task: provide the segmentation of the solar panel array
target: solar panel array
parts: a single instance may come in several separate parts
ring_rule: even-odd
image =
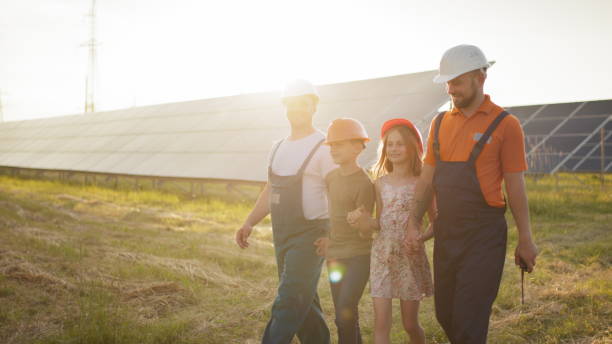
[[[612,99],[595,101],[537,105],[510,107],[506,109],[520,119],[525,133],[527,158],[530,172],[543,173],[554,173],[559,171],[576,172],[599,172],[603,169],[606,173],[612,171]],[[601,129],[604,130],[604,142],[601,146]],[[604,155],[602,160],[602,146]]]
[[[128,175],[251,181],[263,181],[267,179],[266,172],[267,156],[273,142],[288,135],[288,125],[279,99],[280,93],[270,92],[166,104],[45,119],[0,123],[0,166],[53,170],[91,172]],[[338,117],[352,117],[360,120],[374,139],[361,157],[361,162],[367,165],[375,159],[378,133],[384,120],[399,116],[415,120],[425,129],[438,108],[448,100],[443,86],[432,83],[433,71],[320,86],[321,103],[315,118],[315,125],[324,131],[332,120]]]

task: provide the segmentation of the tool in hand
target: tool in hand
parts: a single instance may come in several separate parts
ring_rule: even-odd
[[[521,305],[524,305],[524,275],[525,271],[528,271],[528,267],[526,262],[520,257],[519,258],[519,265],[521,272]]]

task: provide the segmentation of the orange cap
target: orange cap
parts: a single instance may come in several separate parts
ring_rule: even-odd
[[[326,139],[325,144],[329,144],[333,142],[348,140],[362,140],[366,142],[370,140],[364,127],[360,122],[354,119],[350,118],[340,118],[335,120],[329,125]]]
[[[418,148],[421,154],[423,153],[423,146],[422,137],[417,127],[410,121],[406,119],[400,118],[397,118],[386,121],[383,125],[381,131],[381,139],[383,138],[388,130],[394,127],[400,126],[404,126],[410,129],[417,140]]]

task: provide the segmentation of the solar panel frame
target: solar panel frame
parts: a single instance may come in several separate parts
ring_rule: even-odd
[[[530,173],[554,173],[558,171],[593,172],[600,172],[601,164],[594,168],[593,160],[601,161],[601,157],[595,154],[596,147],[601,145],[598,128],[602,126],[606,132],[612,131],[612,99],[580,102],[507,107],[510,113],[516,112],[520,114],[519,118],[524,126],[526,151],[532,153],[527,156]],[[604,144],[606,151],[604,162],[612,161],[612,151],[608,147],[612,148],[612,136],[607,136]],[[578,162],[584,158],[584,162],[577,167]]]

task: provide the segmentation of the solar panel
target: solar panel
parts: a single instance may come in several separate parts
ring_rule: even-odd
[[[612,100],[599,100],[597,101],[521,106],[507,108],[510,113],[516,114],[523,124],[528,162],[530,172],[541,173],[554,173],[558,171],[600,172],[602,164],[601,151],[601,138],[600,129],[604,129],[604,151],[603,164],[605,172],[610,172],[612,157]]]
[[[558,131],[557,134],[570,134],[587,135],[591,133],[594,130],[592,129],[597,127],[607,119],[604,117],[579,117],[568,120]]]
[[[538,119],[534,119],[525,125],[523,129],[526,135],[547,135],[554,128],[561,123],[563,119],[555,118],[546,118],[542,119],[536,118]]]
[[[289,134],[288,124],[277,91],[164,104],[78,115],[0,124],[0,166],[151,176],[254,181],[267,180],[266,171],[267,157],[273,141]],[[435,71],[319,86],[321,101],[314,119],[315,126],[324,131],[332,120],[338,117],[353,117],[363,122],[373,139],[361,157],[361,164],[368,165],[375,160],[380,126],[385,120],[400,116],[409,118],[419,123],[424,134],[435,111],[448,100],[443,86],[432,82]]]
[[[548,104],[546,108],[536,117],[540,119],[552,117],[560,118],[558,117],[565,118],[581,104],[579,103],[561,103],[559,104]]]
[[[534,105],[532,106],[527,106],[514,108],[510,107],[506,109],[508,111],[518,118],[519,120],[523,121],[530,117],[533,113],[541,107],[541,105]]]
[[[578,116],[593,115],[610,115],[612,112],[612,99],[610,100],[606,100],[594,101],[588,102],[582,110],[577,114]]]

